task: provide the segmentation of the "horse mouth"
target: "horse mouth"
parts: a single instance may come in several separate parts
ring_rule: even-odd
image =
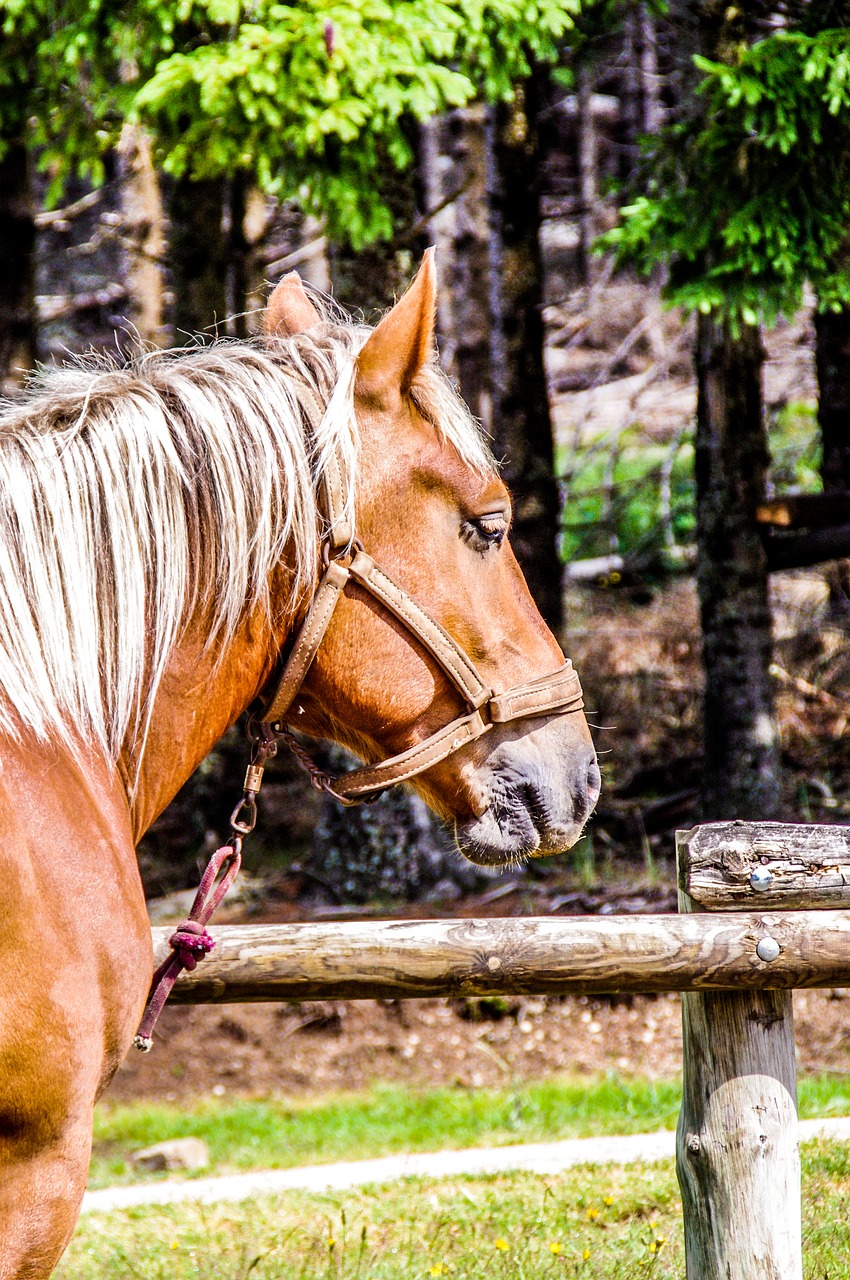
[[[547,788],[526,783],[505,788],[494,787],[488,808],[472,820],[455,823],[455,838],[458,849],[468,861],[481,866],[507,866],[529,859],[566,852],[579,840],[599,797],[600,789],[599,771],[594,758],[581,789],[566,802],[562,795],[560,804],[553,804]]]
[[[519,863],[529,858],[546,856],[567,851],[579,840],[585,825],[585,821],[545,822],[531,809],[522,804],[510,806],[492,804],[478,817],[469,823],[455,823],[455,838],[458,849],[468,861],[481,866],[506,866]]]

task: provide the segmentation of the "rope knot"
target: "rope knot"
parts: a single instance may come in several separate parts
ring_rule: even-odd
[[[147,1004],[134,1043],[143,1053],[149,1051],[152,1045],[152,1032],[157,1019],[181,969],[193,971],[199,961],[214,948],[215,942],[205,927],[213,912],[220,903],[238,872],[241,860],[241,840],[235,839],[215,852],[205,870],[188,918],[180,923],[169,939],[171,952],[154,973]],[[216,879],[222,873],[221,881]]]
[[[169,939],[169,945],[176,954],[187,971],[192,972],[200,959],[213,950],[215,941],[203,925],[197,921],[187,919],[180,923]]]

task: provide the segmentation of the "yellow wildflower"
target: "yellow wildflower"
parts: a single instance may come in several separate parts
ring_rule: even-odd
[[[558,1241],[552,1241],[549,1245],[550,1252],[556,1255],[562,1253],[562,1244]]]
[[[583,1250],[582,1257],[585,1262],[590,1258],[591,1254],[590,1249],[586,1248]]]
[[[587,1218],[591,1221],[595,1221],[599,1216],[599,1211],[596,1207],[591,1207],[587,1209]]]
[[[604,1197],[604,1204],[608,1207],[612,1206],[614,1202],[614,1197],[610,1194]]]
[[[495,1248],[503,1252],[509,1250],[509,1244],[505,1239],[500,1237],[495,1242]]]
[[[429,1271],[430,1276],[437,1277],[445,1274],[447,1269],[443,1263],[437,1263],[432,1265]]]

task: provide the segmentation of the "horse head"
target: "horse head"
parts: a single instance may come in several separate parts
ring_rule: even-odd
[[[444,726],[476,724],[475,732],[450,742],[442,756],[410,778],[431,808],[454,824],[458,846],[470,861],[492,865],[568,849],[578,839],[599,795],[599,772],[575,677],[534,604],[510,545],[511,500],[474,422],[434,363],[435,271],[430,251],[412,286],[367,338],[356,356],[353,395],[358,438],[354,522],[358,543],[345,546],[334,612],[285,716],[291,726],[309,735],[334,739],[370,762],[396,752],[406,761],[441,735]],[[266,334],[290,337],[318,328],[323,321],[295,274],[283,280],[270,298],[265,321]],[[450,669],[465,656],[484,689],[480,700]],[[449,637],[448,661],[441,661],[441,643],[427,644],[430,621]],[[384,583],[401,584],[395,599],[372,588],[375,563]],[[573,695],[562,706],[550,692],[558,671]],[[503,691],[520,691],[518,717],[504,713]],[[476,707],[491,694],[489,717],[477,719]],[[346,522],[342,542],[348,544],[354,531]],[[534,715],[536,696],[545,714]]]

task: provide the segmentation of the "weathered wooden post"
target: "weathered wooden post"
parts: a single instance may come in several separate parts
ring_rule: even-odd
[[[790,989],[739,991],[712,991],[683,993],[684,1096],[677,1134],[677,1172],[684,1202],[687,1280],[802,1280],[800,1165],[796,1102],[796,1074],[791,993]],[[850,901],[850,832],[847,828],[735,822],[707,824],[676,836],[681,912],[841,907]],[[751,938],[753,967],[767,969],[782,957],[768,918],[758,936]],[[777,988],[790,985],[777,964]]]

